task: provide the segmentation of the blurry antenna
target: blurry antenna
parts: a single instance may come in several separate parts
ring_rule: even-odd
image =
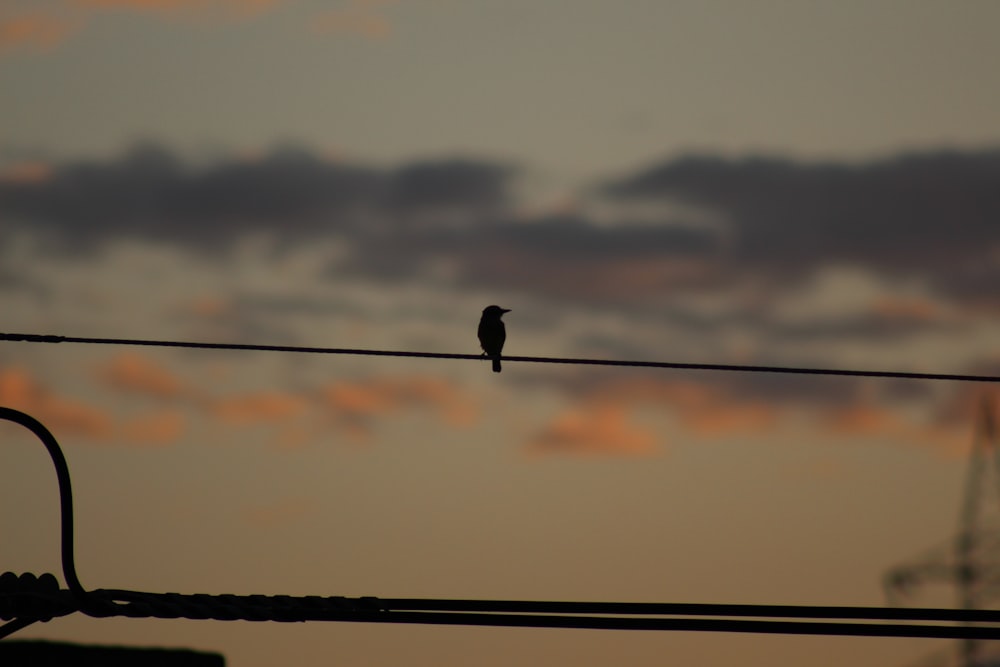
[[[998,433],[995,395],[986,392],[977,417],[972,447],[970,454],[957,536],[947,543],[931,550],[911,561],[895,566],[886,573],[884,583],[887,600],[896,605],[926,583],[951,583],[956,589],[956,607],[967,610],[983,609],[1000,599],[1000,439]],[[1000,655],[987,656],[985,640],[960,639],[956,663],[962,667],[983,667],[1000,664]]]

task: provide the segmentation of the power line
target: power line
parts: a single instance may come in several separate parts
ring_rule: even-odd
[[[858,606],[705,603],[662,603],[650,602],[634,603],[612,602],[448,599],[404,598],[375,598],[384,609],[395,611],[532,614],[599,615],[627,616],[631,615],[807,619],[835,620],[952,622],[1000,624],[1000,610],[915,608]]]
[[[926,380],[1000,383],[1000,376],[986,375],[843,369],[727,364],[672,362],[525,356],[503,356],[504,362],[516,362],[652,368],[691,370],[798,374]],[[471,360],[484,360],[483,355],[471,354],[300,346],[180,341],[91,337],[14,333],[0,333],[0,341],[39,343],[66,343],[227,350],[370,356]]]
[[[15,619],[0,628],[0,639],[38,620],[43,621],[80,612],[95,618],[113,617],[272,622],[338,622],[647,631],[720,632],[767,634],[973,639],[1000,639],[1000,612],[935,609],[902,610],[881,608],[762,605],[739,605],[471,600],[386,599],[377,597],[228,595],[161,593],[99,589],[86,592],[84,603],[70,589],[52,590],[50,584],[30,586],[54,579],[52,575],[3,574],[0,583],[10,582],[9,592],[0,584],[0,617]],[[870,621],[901,619],[939,622],[935,624],[831,621],[845,618]],[[976,622],[972,625],[949,625],[940,623]]]

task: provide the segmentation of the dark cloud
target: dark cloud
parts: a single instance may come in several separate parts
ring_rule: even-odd
[[[898,341],[932,330],[942,333],[961,331],[965,329],[965,323],[933,317],[886,316],[878,312],[869,312],[835,318],[825,317],[817,317],[804,322],[762,323],[774,343],[779,344],[805,343],[822,339],[835,340],[842,342],[873,340]]]
[[[4,290],[8,295],[19,292],[28,294],[39,300],[45,299],[50,296],[51,290],[42,282],[33,277],[25,275],[23,273],[0,266],[0,290]]]
[[[56,166],[49,177],[35,182],[0,182],[0,223],[7,227],[24,226],[76,247],[89,247],[114,238],[137,238],[170,241],[196,248],[234,243],[248,233],[264,231],[285,238],[315,238],[365,227],[390,226],[437,212],[460,213],[467,216],[500,210],[507,200],[511,168],[490,163],[470,161],[419,162],[396,169],[379,169],[324,160],[305,150],[282,149],[255,160],[231,160],[205,168],[195,169],[161,146],[139,146],[117,160],[102,163],[84,162]]]
[[[729,225],[731,262],[734,268],[782,277],[834,263],[862,265],[882,273],[932,276],[938,287],[955,295],[971,294],[985,283],[1000,284],[1000,262],[996,255],[1000,232],[1000,149],[973,153],[943,152],[908,155],[861,165],[803,164],[781,159],[728,160],[714,157],[690,157],[666,162],[605,186],[603,193],[621,200],[670,200],[715,210],[723,216]]]
[[[630,302],[664,294],[667,290],[700,284],[709,278],[707,268],[718,251],[718,239],[713,232],[684,226],[643,227],[599,227],[582,219],[542,219],[495,229],[473,240],[465,252],[472,260],[465,263],[463,276],[472,283],[485,285],[504,284],[530,289],[544,288],[554,295],[583,300]]]
[[[513,170],[504,165],[463,160],[445,160],[403,166],[392,173],[390,178],[386,204],[389,210],[406,216],[501,213],[509,203],[508,182]]]
[[[430,267],[446,265],[453,279],[466,286],[502,287],[528,290],[585,301],[634,300],[683,282],[690,277],[683,267],[693,263],[700,267],[715,255],[719,244],[716,234],[709,230],[680,225],[611,227],[595,224],[583,216],[556,216],[525,219],[498,218],[478,220],[478,224],[413,232],[397,229],[390,243],[379,237],[363,240],[355,259],[338,270],[350,273],[364,272],[371,276],[397,278],[416,275]]]
[[[568,395],[579,398],[605,392],[610,388],[636,383],[645,386],[674,385],[699,387],[714,394],[728,396],[734,399],[761,401],[776,404],[807,406],[850,403],[872,382],[865,378],[801,374],[674,370],[662,373],[638,375],[633,371],[616,368],[606,369],[582,367],[555,374],[543,372],[526,373],[521,380],[527,385],[556,386]],[[751,365],[773,366],[777,367],[789,365],[773,359],[749,361]]]
[[[513,223],[490,229],[482,239],[493,246],[513,248],[527,248],[545,257],[555,259],[565,258],[576,261],[593,260],[610,257],[641,259],[697,256],[702,257],[713,254],[718,247],[717,235],[710,230],[682,225],[667,225],[659,226],[619,224],[615,226],[598,226],[582,216],[541,217],[523,223]]]
[[[164,214],[178,220],[202,221],[224,221],[241,225],[254,225],[281,230],[314,233],[321,232],[326,225],[335,225],[377,200],[385,179],[383,174],[363,167],[326,162],[305,151],[283,150],[272,153],[258,161],[230,163],[189,175],[169,200],[163,202]]]

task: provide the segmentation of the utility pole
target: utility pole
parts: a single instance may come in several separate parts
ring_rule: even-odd
[[[959,519],[959,533],[950,543],[933,550],[914,560],[894,567],[887,572],[884,581],[887,598],[891,602],[897,601],[919,585],[938,582],[953,583],[956,589],[956,606],[962,609],[980,609],[1000,596],[1000,442],[998,436],[995,397],[988,392],[983,398],[977,419],[972,448],[970,452],[963,499]],[[956,661],[960,667],[984,667],[987,657],[983,654],[984,640],[966,639],[959,642]]]

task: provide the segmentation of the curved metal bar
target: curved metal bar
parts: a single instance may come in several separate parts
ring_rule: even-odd
[[[25,413],[10,408],[0,407],[0,418],[19,424],[33,432],[44,444],[55,466],[60,496],[61,532],[61,545],[63,573],[68,587],[83,610],[89,605],[90,600],[76,573],[74,554],[74,536],[71,482],[68,465],[60,447],[52,433],[36,419]]]

